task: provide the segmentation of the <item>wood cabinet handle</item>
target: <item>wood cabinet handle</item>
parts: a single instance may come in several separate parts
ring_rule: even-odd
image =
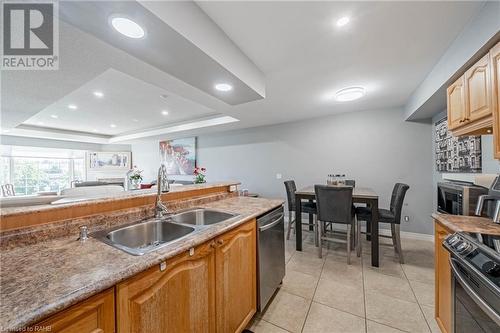
[[[217,245],[221,245],[225,242],[221,239],[220,239],[216,241]]]

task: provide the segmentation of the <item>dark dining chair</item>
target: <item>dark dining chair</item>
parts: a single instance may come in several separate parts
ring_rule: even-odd
[[[291,230],[296,221],[296,215],[295,217],[296,209],[296,200],[295,195],[296,189],[296,185],[294,180],[288,180],[284,182],[287,196],[288,210],[289,214],[287,234],[286,238],[289,239]],[[312,202],[301,202],[301,210],[303,213],[314,214],[314,219],[316,219],[316,204]],[[315,243],[317,246],[316,232],[315,234]],[[303,221],[302,225],[309,225],[309,223],[304,223]]]
[[[401,183],[396,183],[393,189],[389,209],[379,209],[378,214],[380,223],[389,223],[391,226],[391,236],[386,236],[380,235],[380,237],[388,237],[392,238],[393,245],[396,252],[399,256],[400,263],[403,265],[404,261],[401,244],[400,230],[401,216],[403,204],[406,193],[409,188],[409,185]],[[359,221],[366,221],[367,225],[371,223],[371,209],[368,207],[356,207],[356,214]],[[367,232],[368,234],[368,227]]]
[[[339,240],[334,238],[328,238],[324,232],[325,224],[329,223],[342,224],[347,225],[347,237],[346,241],[347,245],[347,263],[350,264],[351,244],[351,232],[356,229],[357,222],[354,210],[352,204],[352,196],[353,188],[349,186],[339,186],[315,185],[315,190],[317,209],[317,215],[316,228],[318,235],[318,257],[322,258],[322,245],[323,241],[330,241],[339,242]],[[354,232],[355,244],[359,247],[359,227],[358,232]],[[358,256],[362,253],[358,250]]]

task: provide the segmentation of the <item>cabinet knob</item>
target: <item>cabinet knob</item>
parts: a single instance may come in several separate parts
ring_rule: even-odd
[[[221,245],[225,242],[221,239],[220,239],[216,241],[217,245]]]

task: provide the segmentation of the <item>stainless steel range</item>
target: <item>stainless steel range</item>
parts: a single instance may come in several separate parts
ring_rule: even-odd
[[[443,242],[443,246],[451,253],[450,261],[453,279],[453,325],[455,333],[463,333],[500,332],[500,254],[483,243],[479,242],[477,238],[465,233],[456,233],[451,235]]]

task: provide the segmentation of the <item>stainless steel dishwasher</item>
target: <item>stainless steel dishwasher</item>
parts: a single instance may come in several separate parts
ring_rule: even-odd
[[[280,285],[285,275],[285,247],[284,214],[283,205],[266,214],[257,219],[258,233],[257,237],[258,247],[258,271],[259,277],[258,281],[259,285],[258,306],[259,312],[264,309],[275,292]]]

